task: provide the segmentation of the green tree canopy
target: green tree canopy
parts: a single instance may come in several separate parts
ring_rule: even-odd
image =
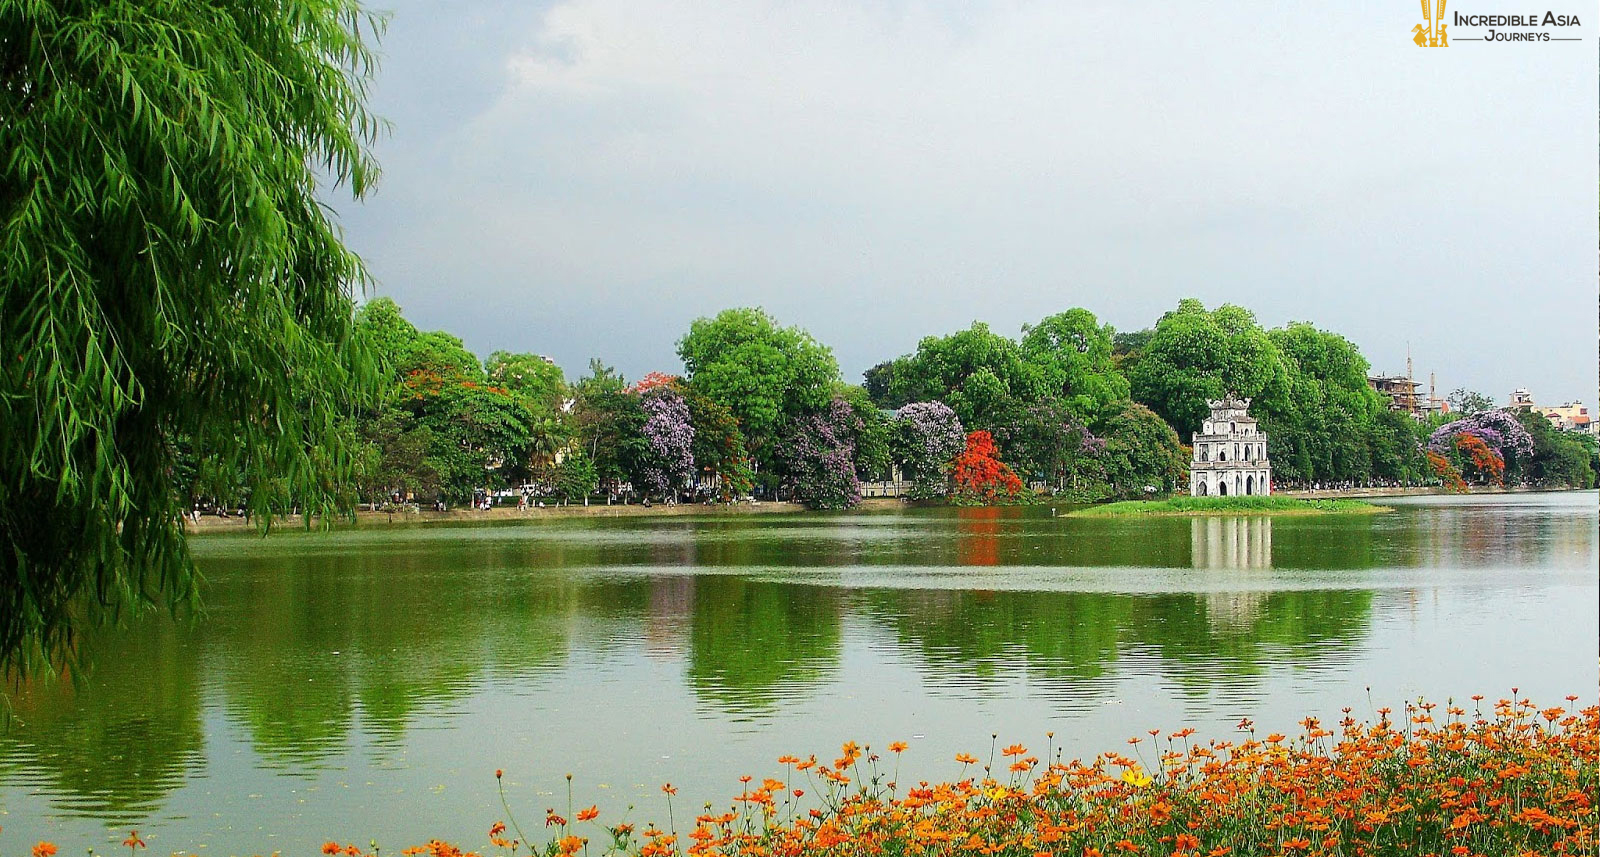
[[[343,421],[352,397],[373,390],[376,378],[351,342],[352,296],[365,274],[324,206],[325,176],[361,197],[378,173],[368,150],[378,125],[365,106],[376,21],[353,0],[232,2],[109,0],[94,4],[6,3],[0,10],[0,340],[5,345],[0,397],[0,669],[18,670],[62,660],[72,651],[77,617],[113,614],[129,606],[192,599],[195,580],[180,524],[185,491],[173,481],[179,442],[241,474],[251,503],[264,518],[290,499],[312,511],[332,509],[349,456]]]
[[[888,394],[882,405],[923,401],[941,401],[950,406],[967,429],[992,430],[1005,422],[1024,404],[1047,396],[1051,391],[1041,368],[1029,362],[1016,342],[991,331],[987,325],[977,321],[969,328],[944,337],[925,337],[913,354],[895,360],[891,368],[877,370],[877,377],[868,377],[869,385],[877,387],[885,375],[888,379]]]
[[[495,351],[485,365],[489,382],[527,401],[537,409],[548,412],[559,410],[567,393],[567,387],[562,369],[545,357],[533,354]]]
[[[1479,392],[1462,388],[1458,388],[1447,396],[1446,400],[1454,411],[1461,415],[1469,416],[1481,412],[1492,410],[1496,407],[1494,400],[1490,397]]]
[[[714,318],[698,318],[678,344],[678,354],[685,364],[690,388],[726,406],[735,416],[746,438],[756,450],[763,450],[785,420],[822,410],[830,401],[833,383],[839,379],[839,367],[831,351],[798,327],[781,327],[759,307],[724,310]]]
[[[589,374],[573,385],[575,399],[571,414],[573,441],[592,465],[598,482],[609,491],[621,483],[628,482],[647,450],[642,431],[646,418],[638,395],[629,392],[625,379],[596,358],[591,361]]]
[[[1133,399],[1151,408],[1184,436],[1194,433],[1209,412],[1206,402],[1232,394],[1256,400],[1256,407],[1270,411],[1284,406],[1289,390],[1289,369],[1280,352],[1249,311],[1229,304],[1208,312],[1198,299],[1186,299],[1159,320],[1130,378]]]
[[[1092,423],[1112,414],[1121,402],[1129,398],[1130,390],[1128,381],[1116,368],[1113,361],[1113,339],[1115,332],[1110,325],[1100,325],[1093,313],[1080,307],[1045,318],[1035,325],[1024,326],[1020,346],[1023,357],[1041,371],[1043,383],[1049,395],[1060,400],[1082,421]]]
[[[1170,492],[1186,470],[1187,464],[1181,453],[1179,439],[1173,428],[1147,407],[1129,401],[1119,413],[1107,420],[1104,429],[1105,448],[1100,458],[1108,480],[1117,494],[1136,497],[1147,486]]]

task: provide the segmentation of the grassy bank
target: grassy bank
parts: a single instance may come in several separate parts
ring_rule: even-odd
[[[1123,501],[1077,510],[1069,514],[1076,516],[1189,516],[1216,515],[1308,515],[1338,513],[1372,513],[1392,511],[1391,508],[1351,499],[1305,499],[1275,496],[1211,497],[1182,497],[1151,501]]]

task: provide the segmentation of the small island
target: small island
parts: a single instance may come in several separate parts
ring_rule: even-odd
[[[1390,507],[1349,499],[1303,499],[1279,496],[1181,496],[1164,500],[1116,502],[1072,511],[1069,515],[1082,517],[1249,515],[1310,515],[1348,513],[1367,514],[1394,511]]]

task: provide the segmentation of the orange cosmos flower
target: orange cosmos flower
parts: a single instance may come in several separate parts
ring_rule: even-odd
[[[47,841],[39,841],[32,849],[32,857],[54,857],[58,850],[56,845]]]
[[[576,817],[579,822],[590,821],[598,817],[599,813],[597,805],[592,805],[591,807],[577,811]]]
[[[891,742],[889,746],[889,750],[894,753],[901,753],[907,749],[909,745],[902,741]]]

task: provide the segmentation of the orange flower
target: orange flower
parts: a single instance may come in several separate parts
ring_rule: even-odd
[[[955,760],[964,764],[975,764],[979,761],[976,757],[966,753],[960,753],[955,756]]]
[[[32,857],[54,857],[58,850],[56,845],[47,841],[40,841],[32,848]]]
[[[1008,756],[1020,756],[1026,754],[1027,750],[1022,744],[1013,744],[1003,749],[1002,754]]]
[[[894,753],[901,753],[907,749],[909,745],[905,742],[901,741],[891,742],[889,746],[889,750]]]
[[[341,847],[337,842],[329,841],[323,844],[321,848],[322,853],[326,855],[335,855],[341,852]]]
[[[132,849],[145,848],[147,843],[140,839],[136,830],[131,830],[129,836],[123,840],[123,846]]]
[[[590,821],[598,817],[599,813],[597,806],[592,806],[585,809],[579,810],[576,815],[577,821],[581,822]]]
[[[668,783],[662,785],[661,790],[668,795],[676,795],[678,788]]]

